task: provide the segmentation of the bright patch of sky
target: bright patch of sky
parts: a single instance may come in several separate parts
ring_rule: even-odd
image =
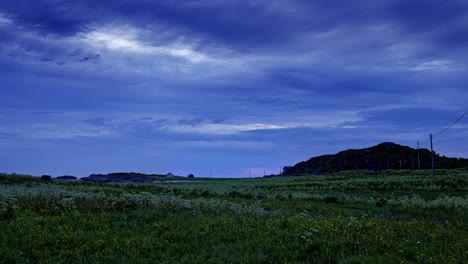
[[[130,28],[115,28],[109,26],[85,33],[83,36],[84,41],[88,44],[98,49],[109,49],[118,52],[128,52],[146,55],[165,55],[183,58],[191,62],[199,62],[207,59],[206,56],[193,50],[190,46],[182,44],[172,44],[164,46],[154,46],[144,43],[138,39],[138,30]]]

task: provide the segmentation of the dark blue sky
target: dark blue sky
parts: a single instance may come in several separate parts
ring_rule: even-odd
[[[0,4],[0,147],[0,172],[84,176],[92,173],[135,171],[149,173],[167,173],[242,177],[276,173],[282,166],[291,165],[317,155],[335,153],[344,149],[368,147],[386,141],[415,147],[418,140],[425,142],[429,135],[444,129],[468,109],[468,2],[463,0],[444,1],[362,0],[348,2],[329,0],[324,1],[230,0],[223,1],[123,0],[107,1],[85,0],[2,0]],[[446,156],[468,157],[468,116],[434,139],[435,151]]]

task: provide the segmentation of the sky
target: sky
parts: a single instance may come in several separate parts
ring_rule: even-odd
[[[346,1],[324,0],[311,1],[289,0],[183,0],[112,0],[1,0],[0,9],[0,172],[13,173],[86,176],[92,173],[133,172],[222,177],[253,177],[279,173],[281,168],[319,155],[336,153],[345,149],[370,147],[383,142],[392,142],[416,148],[417,140],[429,149],[428,134],[440,132],[468,110],[468,1],[464,0],[366,0]],[[468,115],[434,139],[434,150],[444,156],[468,158]]]

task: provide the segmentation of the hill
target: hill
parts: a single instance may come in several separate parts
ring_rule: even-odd
[[[351,149],[343,151],[333,155],[324,155],[311,158],[309,160],[300,162],[293,166],[286,166],[283,171],[283,175],[314,174],[330,173],[347,170],[371,170],[378,171],[391,169],[395,170],[402,169],[418,169],[417,150],[409,147],[389,142],[385,142],[372,147],[361,149]],[[448,158],[435,153],[434,157],[436,169],[451,169],[468,167],[468,159],[460,158]],[[419,149],[420,162],[421,169],[431,169],[431,152],[427,149]]]

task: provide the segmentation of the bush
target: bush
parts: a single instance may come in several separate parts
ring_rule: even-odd
[[[323,202],[324,201],[326,203],[340,204],[339,203],[341,202],[339,202],[337,197],[331,196],[333,197],[328,197],[324,198]]]

